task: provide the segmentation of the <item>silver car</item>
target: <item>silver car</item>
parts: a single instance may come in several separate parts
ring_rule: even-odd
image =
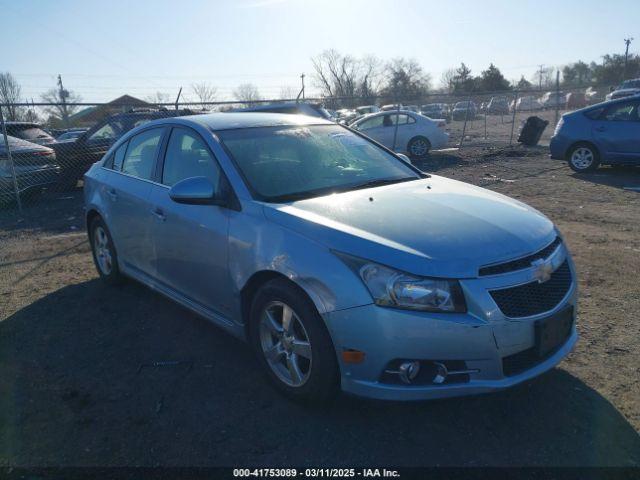
[[[320,118],[266,113],[224,113],[155,120],[126,133],[85,175],[86,220],[95,263],[103,281],[116,284],[124,276],[138,280],[251,344],[267,374],[278,388],[293,398],[309,401],[327,400],[339,388],[349,393],[382,399],[413,400],[482,393],[509,387],[549,370],[567,355],[577,340],[575,324],[577,287],[573,262],[559,232],[544,215],[524,204],[494,192],[419,171],[388,150],[359,133]]]

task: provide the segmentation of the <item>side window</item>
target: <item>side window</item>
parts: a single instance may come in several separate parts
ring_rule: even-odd
[[[619,104],[613,105],[605,111],[603,116],[603,120],[612,121],[638,121],[637,112],[637,102],[625,102]]]
[[[358,125],[358,130],[365,130],[373,128],[380,127],[383,125],[384,116],[381,115],[364,121]]]
[[[216,188],[218,187],[220,178],[220,169],[216,161],[209,151],[204,142],[198,134],[182,128],[174,128],[171,133],[167,147],[164,163],[162,178],[162,183],[166,185],[171,186],[181,180],[192,177],[203,176],[209,179]]]
[[[399,125],[404,125],[408,123],[408,119],[409,117],[405,114],[397,114],[393,113],[395,114],[390,114],[386,116],[390,119],[387,121],[385,121],[385,126],[395,126],[397,121],[398,126]]]
[[[129,145],[122,163],[122,172],[147,180],[151,179],[155,162],[164,128],[155,128],[140,133],[129,140]]]
[[[93,133],[89,136],[87,141],[91,142],[107,140],[114,141],[121,136],[123,132],[123,128],[121,122],[109,122],[99,128]]]
[[[123,162],[127,148],[129,142],[125,142],[124,144],[119,147],[115,152],[113,156],[113,163],[112,168],[117,171],[121,171]]]

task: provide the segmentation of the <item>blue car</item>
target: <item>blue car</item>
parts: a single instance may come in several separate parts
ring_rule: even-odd
[[[117,283],[125,276],[143,283],[247,342],[254,348],[264,372],[281,391],[297,400],[318,401],[330,398],[339,388],[353,394],[381,399],[416,400],[482,393],[507,388],[549,370],[570,352],[577,339],[575,323],[577,292],[575,267],[561,234],[549,219],[529,206],[489,190],[421,172],[389,150],[356,131],[314,116],[258,113],[223,113],[152,120],[122,136],[85,175],[84,190],[88,233],[98,274],[107,284]]]
[[[550,143],[550,153],[552,158],[568,161],[569,166],[576,172],[587,172],[595,170],[602,164],[610,165],[617,164],[640,164],[640,117],[638,111],[640,103],[640,95],[634,96],[602,103],[569,113],[563,115],[556,128]]]

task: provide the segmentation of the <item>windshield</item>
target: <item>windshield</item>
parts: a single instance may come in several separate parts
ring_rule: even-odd
[[[367,140],[337,125],[316,125],[318,126],[269,127],[242,129],[216,132],[237,166],[251,190],[262,200],[273,202],[284,202],[366,187],[421,178],[420,174],[394,156]]]

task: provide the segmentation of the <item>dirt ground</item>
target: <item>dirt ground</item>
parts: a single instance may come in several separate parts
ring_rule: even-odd
[[[324,409],[309,409],[284,400],[268,384],[248,348],[201,319],[133,281],[115,289],[98,282],[84,233],[80,192],[49,195],[27,210],[24,221],[8,211],[0,212],[0,466],[223,465],[227,466],[344,465],[528,465],[547,466],[640,465],[640,321],[640,192],[623,189],[640,185],[640,169],[602,169],[590,175],[576,175],[562,162],[548,160],[545,150],[467,148],[433,155],[423,169],[497,190],[534,206],[554,220],[566,237],[577,264],[581,292],[578,325],[581,338],[574,352],[554,370],[530,382],[504,392],[475,397],[405,404],[375,402],[343,396]]]

